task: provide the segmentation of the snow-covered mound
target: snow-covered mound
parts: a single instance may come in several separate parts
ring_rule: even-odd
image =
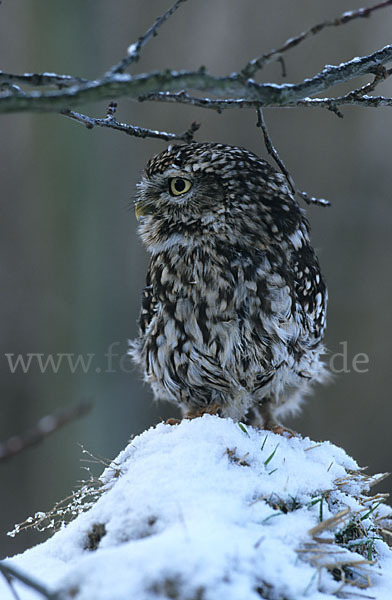
[[[136,437],[104,473],[105,490],[93,506],[46,542],[8,560],[9,564],[45,583],[51,589],[62,592],[61,598],[81,600],[146,600],[167,599],[190,600],[292,600],[300,598],[323,600],[357,594],[382,600],[390,600],[392,587],[392,552],[384,540],[388,535],[390,509],[381,503],[382,493],[372,497],[367,492],[377,479],[365,475],[344,451],[327,442],[318,444],[298,437],[288,438],[242,426],[228,419],[206,415],[176,426],[161,424]],[[16,582],[15,587],[21,599],[37,597],[37,593]],[[9,587],[0,581],[0,600],[12,598]],[[357,590],[370,585],[370,590]]]

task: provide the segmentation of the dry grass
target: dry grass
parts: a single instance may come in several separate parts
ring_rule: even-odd
[[[300,557],[314,566],[318,576],[320,590],[322,573],[324,569],[330,572],[335,580],[341,583],[334,593],[340,597],[354,594],[343,590],[348,584],[351,588],[368,589],[371,585],[376,570],[369,568],[377,563],[376,540],[384,540],[388,545],[392,545],[392,509],[387,508],[384,504],[389,495],[380,493],[370,496],[365,491],[384,479],[389,473],[370,476],[365,473],[363,468],[355,471],[349,471],[346,477],[335,481],[336,490],[328,490],[323,497],[331,512],[338,511],[331,517],[324,520],[320,516],[320,522],[308,532],[313,541],[304,544],[297,551]],[[357,495],[351,494],[362,508],[354,511],[348,506],[342,508],[334,504],[334,491],[343,491],[355,481],[363,491]]]
[[[25,530],[32,529],[41,532],[48,530],[57,531],[73,520],[80,514],[90,509],[105,491],[107,487],[101,478],[93,475],[89,466],[83,468],[88,474],[87,478],[79,482],[77,489],[72,492],[69,496],[55,503],[53,507],[47,511],[40,511],[29,517],[24,521],[15,525],[13,530],[7,533],[8,536],[13,537]],[[120,471],[115,463],[107,459],[95,456],[81,446],[83,454],[87,455],[88,459],[82,459],[82,462],[98,465],[101,467],[113,469],[113,478],[120,476]]]

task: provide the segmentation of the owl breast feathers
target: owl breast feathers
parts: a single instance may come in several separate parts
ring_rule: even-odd
[[[140,220],[140,235],[151,256],[142,302],[139,338],[133,342],[131,353],[144,372],[144,378],[151,386],[156,398],[168,400],[180,406],[184,414],[190,416],[217,411],[222,416],[269,427],[275,426],[278,417],[297,408],[312,381],[322,381],[326,371],[320,357],[323,351],[322,340],[325,327],[327,293],[317,258],[309,241],[309,227],[304,213],[288,188],[285,177],[256,155],[244,149],[216,143],[193,143],[169,148],[149,161],[139,188],[136,213]]]

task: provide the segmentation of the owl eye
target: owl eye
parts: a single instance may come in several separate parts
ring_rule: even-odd
[[[170,193],[174,196],[178,196],[188,192],[192,185],[191,181],[187,179],[180,177],[174,177],[169,179],[169,189]]]

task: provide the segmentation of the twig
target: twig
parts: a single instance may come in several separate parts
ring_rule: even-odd
[[[139,96],[138,100],[141,102],[148,101],[153,101],[173,103],[187,104],[198,107],[211,109],[221,113],[226,109],[233,108],[254,108],[260,106],[260,101],[256,100],[248,100],[241,98],[227,98],[206,98],[191,96],[185,90],[181,90],[178,92],[173,93],[169,92],[151,92],[151,93]]]
[[[386,98],[382,96],[365,96],[358,98],[344,96],[333,98],[318,98],[312,99],[308,98],[298,101],[297,106],[308,108],[326,108],[334,112],[336,107],[345,105],[367,107],[371,108],[386,107],[392,107],[392,98]]]
[[[17,95],[17,94],[21,94],[24,95],[24,94],[23,90],[17,85],[6,81],[1,82],[0,80],[0,90],[8,90],[13,93]]]
[[[27,73],[22,75],[0,72],[0,84],[7,83],[11,84],[16,83],[24,84],[36,87],[47,86],[65,87],[73,85],[85,84],[89,80],[79,77],[75,77],[67,75],[52,73],[44,73],[40,74],[34,73]]]
[[[13,586],[12,578],[10,575],[3,572],[2,573],[2,574],[8,585],[11,593],[14,599],[15,600],[20,600],[20,598]]]
[[[167,10],[164,14],[157,18],[154,24],[140,37],[136,43],[132,44],[128,47],[127,56],[124,58],[117,64],[113,66],[106,72],[105,76],[109,77],[115,74],[123,73],[127,67],[133,63],[138,61],[140,57],[140,52],[143,46],[145,46],[151,38],[157,35],[157,31],[162,25],[178,8],[183,3],[187,0],[177,0],[173,6]]]
[[[11,437],[5,442],[0,444],[0,461],[4,461],[23,451],[27,448],[40,442],[49,435],[53,433],[65,425],[80,418],[86,414],[92,409],[92,405],[91,401],[83,401],[73,407],[62,410],[55,414],[45,416],[31,429],[23,434]]]
[[[281,158],[273,145],[267,129],[262,110],[259,106],[257,109],[258,120],[256,125],[262,129],[265,145],[268,152],[275,161],[283,174],[284,174],[291,189],[294,195],[299,195],[307,204],[314,204],[322,206],[329,206],[330,202],[325,199],[321,199],[310,196],[305,192],[299,190]]]
[[[192,141],[195,133],[200,127],[200,124],[193,122],[189,128],[185,132],[178,134],[139,127],[117,121],[114,116],[118,104],[112,101],[107,110],[107,116],[104,118],[94,118],[69,110],[62,111],[61,114],[85,125],[88,129],[92,129],[96,126],[102,127],[106,127],[121,131],[132,136],[142,138],[156,138],[169,141],[174,140],[184,141],[188,143]]]
[[[183,104],[189,104],[197,107],[215,110],[220,115],[225,109],[239,109],[256,108],[263,105],[259,101],[255,100],[237,99],[231,98],[227,99],[219,98],[215,99],[209,98],[200,98],[191,96],[183,90],[176,93],[164,92],[157,92],[138,97],[140,101],[154,101],[169,102]],[[338,117],[343,118],[343,114],[338,110],[338,106],[351,105],[374,108],[392,106],[392,98],[387,98],[383,96],[356,95],[357,89],[343,96],[324,98],[305,98],[286,105],[282,105],[281,108],[294,108],[298,107],[311,108],[325,108],[335,113]]]
[[[392,106],[392,99],[390,98],[368,96],[368,92],[373,92],[377,85],[391,76],[392,70],[379,65],[378,67],[373,81],[342,96],[332,98],[320,99],[312,99],[308,98],[298,103],[297,106],[312,106],[325,107],[334,112],[340,117],[344,117],[343,116],[337,107],[347,104],[354,105],[352,104],[371,106],[375,107],[380,105],[387,106]]]
[[[89,457],[89,459],[80,459],[80,462],[84,462],[94,464],[102,465],[106,469],[110,467],[114,468],[113,466],[114,464],[118,470],[120,465],[113,460],[103,457],[99,455],[96,455],[92,453],[83,446],[83,444],[79,443],[79,447],[80,447],[83,454],[87,454]]]
[[[274,60],[282,60],[281,54],[295,47],[308,38],[317,34],[327,27],[335,27],[343,25],[357,18],[367,18],[375,11],[392,5],[392,0],[387,0],[370,7],[364,8],[360,8],[356,10],[346,12],[334,19],[325,21],[315,25],[296,36],[288,39],[281,47],[272,50],[266,53],[261,56],[250,61],[241,72],[242,76],[247,79],[255,75],[255,73],[266,65]],[[282,75],[285,76],[285,70]]]
[[[139,97],[139,101],[157,101],[184,104],[189,104],[197,107],[215,110],[220,115],[225,109],[237,109],[256,108],[263,105],[260,101],[256,100],[239,99],[231,98],[201,98],[190,95],[183,90],[175,93],[165,92],[155,92]],[[338,109],[339,106],[350,105],[375,108],[383,106],[388,107],[392,107],[392,98],[388,98],[383,96],[373,96],[357,93],[363,88],[359,88],[343,96],[324,98],[307,98],[283,105],[280,108],[294,108],[298,107],[313,108],[326,108],[335,113],[338,117],[343,118],[343,114]]]
[[[291,189],[294,195],[297,192],[295,184],[293,179],[273,145],[266,126],[262,110],[259,106],[257,112],[258,119],[256,125],[256,126],[261,128],[264,138],[265,145],[268,153],[272,156],[279,168],[285,176]]]
[[[12,578],[16,579],[20,581],[30,588],[36,591],[49,600],[56,600],[60,597],[57,593],[51,592],[42,584],[34,578],[27,574],[22,572],[18,569],[11,565],[2,561],[0,564],[0,571],[5,575],[7,579]]]

